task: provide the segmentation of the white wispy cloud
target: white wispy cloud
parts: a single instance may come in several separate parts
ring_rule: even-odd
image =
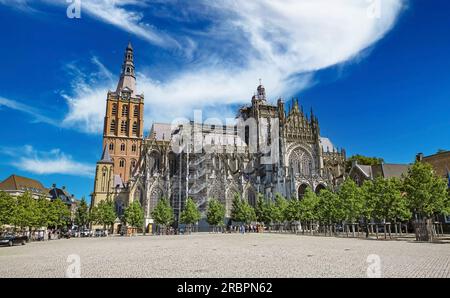
[[[0,98],[0,107],[4,106],[5,107],[25,113],[31,116],[32,116],[34,122],[37,122],[49,124],[54,126],[58,126],[59,124],[55,121],[49,117],[45,116],[43,112],[35,108],[18,101],[1,97]]]
[[[353,60],[386,35],[394,25],[407,0],[382,0],[378,1],[352,0],[289,0],[279,1],[261,0],[255,1],[219,0],[178,1],[138,0],[113,1],[109,0],[84,0],[82,6],[83,11],[101,21],[112,25],[160,47],[174,49],[181,48],[186,63],[163,79],[151,73],[139,73],[137,91],[145,93],[147,126],[152,121],[167,121],[180,116],[192,116],[192,108],[202,108],[205,112],[213,111],[217,114],[229,115],[228,104],[248,104],[259,78],[263,79],[270,98],[275,101],[280,96],[289,97],[314,83],[314,72]],[[111,85],[111,76],[100,82],[88,82],[75,78],[71,95],[66,97],[69,104],[69,112],[64,123],[90,133],[101,132],[107,91]],[[157,28],[149,22],[153,18],[164,18],[177,24],[176,28]],[[189,25],[200,19],[202,24],[199,28]],[[99,72],[110,72],[100,64]],[[178,51],[173,51],[173,55],[180,55]],[[141,60],[136,69],[144,64]],[[140,49],[135,49],[138,58]],[[50,4],[56,1],[46,1]]]
[[[0,152],[4,155],[8,155],[14,159],[10,164],[18,169],[33,173],[42,175],[51,174],[61,174],[75,176],[83,176],[91,178],[94,177],[94,171],[95,167],[89,164],[78,162],[73,160],[72,156],[65,154],[59,149],[53,149],[49,151],[39,151],[29,145],[24,145],[26,146],[15,148],[0,148]]]
[[[100,61],[97,57],[92,57],[91,62],[97,69],[94,73],[85,74],[74,62],[68,63],[65,68],[68,74],[72,79],[70,92],[61,92],[61,94],[66,100],[69,108],[69,112],[61,123],[63,127],[75,128],[87,133],[97,133],[102,131],[105,108],[106,95],[113,85],[113,75]]]

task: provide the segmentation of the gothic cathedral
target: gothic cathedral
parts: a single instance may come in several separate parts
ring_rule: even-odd
[[[224,204],[227,218],[230,217],[233,197],[238,194],[254,206],[259,193],[269,200],[273,200],[278,193],[290,199],[301,199],[308,188],[318,193],[323,188],[334,189],[344,180],[345,160],[345,149],[338,150],[329,139],[321,136],[319,122],[312,110],[308,116],[296,99],[286,110],[284,100],[278,99],[274,105],[268,100],[264,86],[260,84],[249,104],[239,109],[237,119],[248,124],[243,125],[208,125],[192,121],[176,127],[170,124],[156,123],[152,125],[149,136],[144,138],[143,131],[144,97],[137,94],[133,50],[130,43],[126,49],[119,83],[115,92],[108,92],[104,127],[102,159],[97,163],[94,191],[92,195],[92,206],[107,198],[114,201],[119,216],[127,205],[137,199],[144,209],[146,226],[153,223],[151,212],[162,197],[169,199],[177,220],[188,197],[192,198],[204,216],[209,199],[216,198]],[[174,140],[186,138],[198,139],[203,149],[195,150],[196,144],[187,144],[184,151],[174,150]],[[271,148],[269,162],[266,149],[267,145]]]

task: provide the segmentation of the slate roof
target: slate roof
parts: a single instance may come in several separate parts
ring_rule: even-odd
[[[360,171],[364,173],[367,177],[372,177],[372,166],[362,165],[357,164],[356,166],[360,169]]]
[[[153,123],[149,138],[152,139],[159,141],[170,141],[172,134],[172,128],[171,124],[161,123]]]
[[[102,155],[101,160],[98,162],[107,163],[113,163],[113,162],[110,156],[109,151],[105,145]]]
[[[72,195],[68,193],[66,189],[56,188],[57,187],[50,189],[49,194],[50,194],[52,198],[51,197],[52,200],[61,199],[64,203],[69,204],[71,204],[75,202],[76,201],[74,197],[72,197]]]
[[[400,178],[403,176],[401,175],[406,175],[410,166],[411,165],[403,164],[381,164],[384,179],[385,178]]]
[[[367,165],[363,165],[357,164],[351,169],[357,169],[361,172],[368,178],[372,179],[373,178],[381,177],[386,178],[401,178],[402,176],[407,174],[410,165],[406,164],[389,164]]]

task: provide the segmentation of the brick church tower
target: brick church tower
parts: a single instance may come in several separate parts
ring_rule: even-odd
[[[116,178],[120,177],[123,182],[127,183],[134,169],[137,165],[139,158],[143,138],[144,96],[136,94],[136,81],[133,49],[130,42],[125,51],[124,60],[119,81],[115,92],[109,91],[107,95],[106,111],[104,120],[103,147],[107,149],[113,163],[113,171]]]

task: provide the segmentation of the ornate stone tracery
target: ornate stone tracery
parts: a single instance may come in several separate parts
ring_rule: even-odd
[[[292,151],[289,156],[289,161],[288,163],[292,173],[295,176],[301,176],[308,177],[312,175],[314,171],[315,166],[314,161],[312,155],[308,151],[301,147],[298,147]]]

